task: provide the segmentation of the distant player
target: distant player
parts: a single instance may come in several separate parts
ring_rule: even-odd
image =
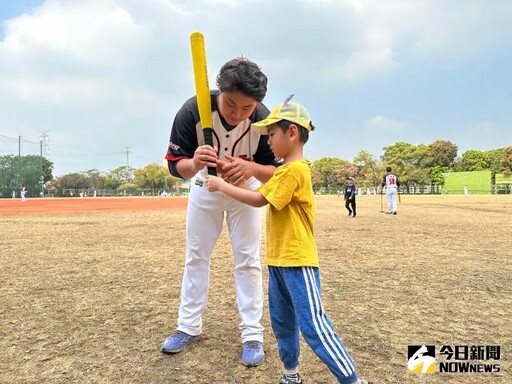
[[[24,184],[21,184],[20,190],[21,200],[22,202],[26,202],[26,198],[27,190]]]
[[[354,178],[352,177],[347,177],[346,182],[347,183],[345,187],[344,195],[345,203],[345,207],[348,211],[349,212],[348,216],[351,217],[355,218],[356,216],[356,189],[354,183]]]
[[[397,176],[392,173],[392,168],[387,166],[386,170],[387,174],[383,178],[381,185],[383,187],[385,187],[385,189],[387,200],[387,209],[386,214],[392,214],[397,215],[397,196],[398,188],[400,187],[400,183]]]

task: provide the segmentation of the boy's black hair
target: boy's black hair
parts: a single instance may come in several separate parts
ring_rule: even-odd
[[[300,141],[304,144],[306,144],[309,138],[309,130],[302,126],[296,123],[288,121],[289,120],[282,120],[277,123],[277,124],[282,131],[285,132],[289,129],[289,126],[293,124],[294,125],[298,127],[298,129],[300,137]]]
[[[263,100],[266,94],[268,80],[265,74],[263,73],[258,65],[244,57],[240,57],[231,60],[225,63],[220,70],[216,80],[218,88],[221,92],[240,92],[247,96],[252,98],[259,102]]]
[[[386,172],[391,172],[392,170],[392,168],[391,167],[387,167],[386,170]]]

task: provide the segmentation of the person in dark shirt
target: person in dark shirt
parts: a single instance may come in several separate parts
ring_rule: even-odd
[[[345,187],[344,195],[345,205],[346,209],[350,212],[348,216],[354,218],[356,217],[356,189],[354,183],[354,178],[352,177],[347,177],[346,182],[347,183]]]

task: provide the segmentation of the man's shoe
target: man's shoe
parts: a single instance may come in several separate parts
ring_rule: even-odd
[[[393,215],[397,215],[397,214],[396,210],[394,213],[393,211]]]
[[[161,352],[168,354],[176,353],[180,352],[189,344],[200,339],[201,335],[193,336],[181,331],[176,330],[162,343],[161,348]]]
[[[286,375],[286,374],[282,376],[278,384],[302,384],[303,382],[301,377],[299,373],[297,373],[296,377],[295,375],[291,376],[292,375]]]
[[[258,341],[248,341],[243,344],[242,360],[242,364],[246,366],[252,367],[260,365],[263,361],[265,356],[262,343]]]

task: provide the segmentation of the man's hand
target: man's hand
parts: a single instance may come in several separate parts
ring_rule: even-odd
[[[250,161],[245,160],[240,158],[233,157],[225,154],[226,159],[230,162],[222,162],[222,170],[222,174],[225,181],[232,184],[237,185],[243,183],[248,179],[253,176],[254,172],[253,168],[254,164]],[[221,164],[221,161],[217,162]]]
[[[204,145],[198,147],[194,153],[193,161],[193,165],[196,172],[206,167],[217,167],[217,151],[209,145]]]

